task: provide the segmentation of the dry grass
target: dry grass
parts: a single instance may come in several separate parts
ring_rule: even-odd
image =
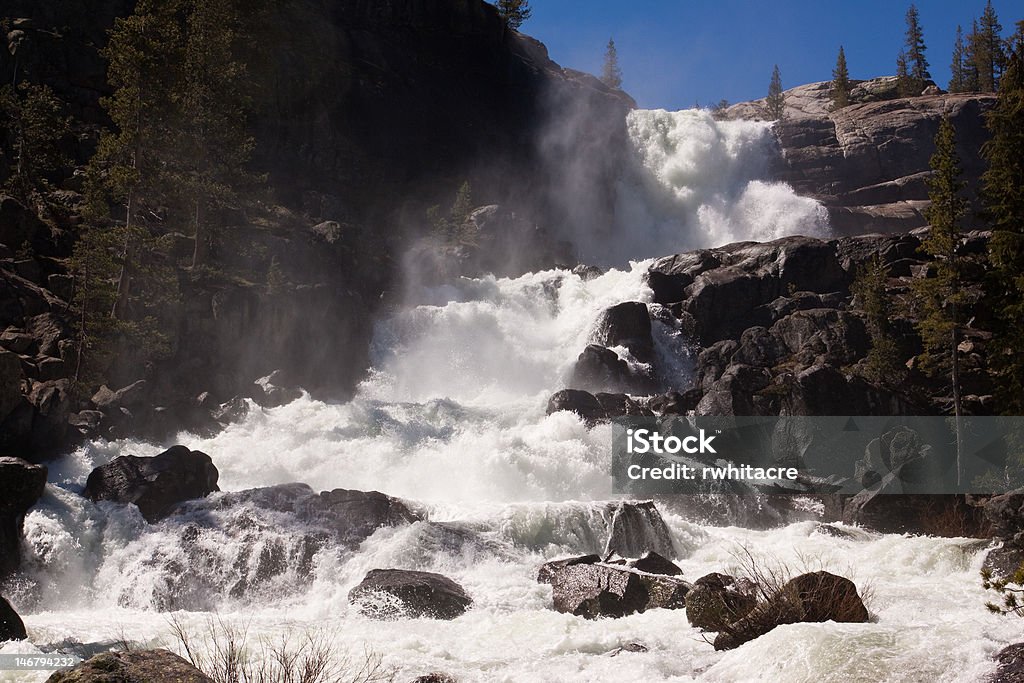
[[[171,618],[171,628],[183,656],[217,683],[391,683],[397,674],[393,668],[385,666],[380,655],[367,649],[359,657],[337,652],[332,645],[332,633],[324,630],[284,633],[274,638],[250,636],[248,626],[238,626],[211,615],[202,634],[196,635],[177,617]]]

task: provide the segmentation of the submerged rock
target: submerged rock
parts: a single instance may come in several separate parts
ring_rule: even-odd
[[[34,465],[18,458],[10,457],[0,457],[0,580],[16,570],[20,563],[22,527],[24,516],[43,494],[47,478],[47,467],[40,465]]]
[[[104,653],[94,656],[70,670],[57,672],[50,676],[45,683],[213,683],[213,679],[197,669],[184,659],[164,649],[134,650]]]
[[[219,489],[217,483],[219,474],[210,457],[204,453],[190,450],[185,446],[177,445],[154,457],[121,456],[109,463],[93,470],[90,474],[83,494],[95,502],[107,500],[126,504],[134,503],[148,522],[153,523],[168,515],[174,505],[186,500],[202,498]]]
[[[349,602],[358,606],[360,612],[370,618],[388,620],[402,618],[428,618],[450,620],[462,615],[469,607],[473,601],[461,586],[445,576],[436,573],[393,569],[376,569],[370,571],[359,584],[349,592]]]
[[[27,633],[23,622],[20,617],[7,600],[2,596],[0,596],[0,642],[15,640],[23,640],[27,639]]]
[[[869,615],[853,583],[848,579],[823,571],[799,575],[785,584],[770,599],[757,605],[744,617],[724,627],[715,639],[714,646],[716,650],[732,649],[767,633],[778,626],[792,623],[833,621],[851,623],[860,623],[868,621]]]

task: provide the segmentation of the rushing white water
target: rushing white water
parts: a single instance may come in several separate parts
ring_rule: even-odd
[[[124,638],[149,646],[175,646],[168,619],[172,612],[194,632],[202,632],[209,615],[247,627],[255,639],[313,628],[329,635],[339,652],[378,651],[403,681],[430,671],[446,671],[461,681],[958,681],[975,681],[992,669],[991,654],[1018,637],[1019,623],[987,614],[977,574],[983,555],[976,541],[858,534],[851,540],[818,534],[809,520],[769,531],[705,525],[662,508],[673,537],[676,559],[690,580],[709,572],[735,570],[746,550],[763,562],[781,562],[795,570],[826,568],[849,577],[867,594],[872,623],[786,625],[730,653],[717,653],[686,620],[684,611],[659,610],[615,620],[588,621],[553,611],[550,587],[536,583],[537,567],[551,557],[601,551],[608,531],[610,428],[588,428],[572,413],[545,414],[547,398],[562,385],[601,311],[622,300],[650,301],[643,261],[587,281],[564,270],[530,273],[516,279],[461,280],[427,291],[376,326],[372,371],[351,402],[331,405],[306,397],[270,411],[253,406],[246,417],[210,439],[182,433],[176,440],[213,456],[225,492],[302,480],[317,490],[344,488],[382,491],[405,498],[431,521],[378,530],[353,552],[315,539],[318,528],[247,503],[147,524],[133,507],[89,503],[78,494],[90,469],[121,454],[153,455],[167,445],[129,441],[92,444],[52,464],[46,495],[26,519],[26,568],[7,591],[24,615],[32,641],[0,646],[2,653],[48,651],[63,642],[101,643]],[[704,112],[635,112],[629,122],[648,177],[634,194],[637,229],[614,248],[643,257],[688,247],[823,229],[817,204],[757,179],[768,139],[764,124],[717,124]],[[369,621],[348,604],[347,593],[370,569],[387,567],[439,571],[463,585],[475,601],[466,615],[451,621]],[[683,342],[675,330],[655,323],[663,384],[683,386],[690,372]],[[45,674],[0,672],[0,680],[41,681]],[[645,644],[649,652],[608,654],[631,641]]]
[[[616,228],[613,239],[596,241],[586,235],[572,235],[586,262],[617,264],[631,258],[650,258],[681,251],[748,240],[766,241],[793,234],[819,236],[829,234],[828,211],[815,200],[796,195],[789,185],[767,180],[771,160],[779,154],[770,123],[757,121],[717,121],[708,110],[691,109],[672,112],[661,110],[634,110],[627,116],[628,131],[633,147],[628,166],[619,177],[615,200]]]

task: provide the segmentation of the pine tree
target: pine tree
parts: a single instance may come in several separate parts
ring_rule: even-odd
[[[988,169],[983,176],[983,197],[987,216],[993,232],[989,248],[992,277],[989,289],[990,301],[998,322],[998,331],[993,340],[994,352],[990,354],[991,363],[997,374],[997,387],[1003,412],[1012,415],[1024,415],[1024,355],[1021,351],[1024,347],[1024,22],[1018,22],[1019,31],[1002,77],[997,104],[987,117],[987,125],[993,137],[982,147],[982,155],[988,163]]]
[[[967,75],[965,70],[966,52],[963,36],[962,26],[958,25],[957,28],[950,68],[951,76],[947,89],[951,93],[960,93],[967,92]]]
[[[915,95],[913,80],[909,75],[906,56],[905,52],[901,51],[897,56],[896,81],[897,91],[900,97],[910,97]],[[921,94],[918,90],[916,94]]]
[[[977,55],[982,51],[982,42],[978,27],[978,23],[976,19],[972,21],[972,29],[966,38],[963,67],[965,92],[981,92],[980,76],[977,65],[978,61]]]
[[[767,115],[770,120],[779,120],[783,118],[784,112],[785,97],[783,93],[781,75],[778,65],[775,65],[773,70],[766,101],[766,109]]]
[[[255,144],[246,127],[249,102],[246,65],[235,55],[239,34],[240,13],[233,5],[232,0],[192,0],[193,6],[187,20],[184,65],[180,103],[182,122],[180,134],[182,155],[178,160],[180,185],[191,199],[190,205],[195,241],[192,267],[206,264],[213,237],[210,213],[232,205],[237,201],[237,190],[255,180],[245,170]]]
[[[956,149],[955,130],[949,119],[944,116],[935,139],[936,150],[930,162],[933,173],[929,181],[929,207],[924,211],[931,228],[928,235],[922,242],[920,250],[931,257],[936,276],[914,280],[913,290],[920,309],[920,316],[917,326],[925,350],[920,359],[922,367],[931,374],[949,373],[955,417],[959,420],[962,414],[959,350],[962,307],[966,301],[963,286],[963,266],[956,252],[962,237],[962,221],[969,205],[962,195],[965,185]],[[958,457],[958,484],[960,478]]]
[[[913,89],[913,95],[919,95],[931,77],[928,69],[929,65],[925,55],[927,49],[923,37],[923,31],[920,24],[919,14],[915,5],[911,4],[906,15],[906,51],[905,55],[910,79],[910,84]]]
[[[893,313],[892,298],[887,294],[888,268],[877,253],[872,260],[865,264],[858,274],[851,288],[866,316],[866,325],[871,341],[871,347],[865,362],[865,373],[869,380],[879,383],[894,381],[906,370],[900,366],[898,345],[892,333],[891,324]]]
[[[989,0],[977,26],[973,44],[972,57],[974,67],[977,71],[979,82],[979,90],[983,92],[994,92],[998,89],[1000,76],[1006,64],[1006,57],[1001,36],[1002,28],[992,4]]]
[[[838,55],[836,65],[833,71],[833,79],[830,94],[830,98],[836,110],[849,105],[851,88],[844,49],[840,46]]]
[[[47,176],[69,162],[59,145],[61,138],[69,131],[69,119],[65,112],[65,105],[48,86],[32,85],[23,82],[16,88],[10,85],[0,88],[0,124],[8,131],[7,140],[0,139],[5,149],[0,148],[0,157],[6,156],[12,161],[6,186],[8,190],[28,203],[36,193],[48,189]]]
[[[616,89],[620,89],[622,85],[622,73],[619,65],[616,46],[613,39],[610,38],[607,45],[602,72],[601,81],[610,88]]]
[[[532,13],[527,0],[497,0],[496,6],[500,15],[511,29],[517,30],[521,27],[523,23],[529,19]]]

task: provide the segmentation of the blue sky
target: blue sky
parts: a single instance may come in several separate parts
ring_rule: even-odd
[[[723,98],[736,102],[765,96],[773,64],[779,64],[785,88],[830,78],[840,43],[845,47],[851,78],[864,78],[894,74],[896,57],[904,42],[906,3],[899,0],[781,0],[767,3],[750,0],[594,0],[584,3],[565,0],[531,0],[533,15],[521,30],[545,42],[553,59],[561,65],[599,74],[608,37],[615,38],[626,89],[642,107],[675,109],[715,103]],[[943,88],[948,83],[951,52],[958,22],[968,31],[972,20],[984,10],[985,0],[920,0],[916,3],[920,13],[933,77]],[[1024,0],[992,0],[1007,36],[1016,21],[1024,18]]]

